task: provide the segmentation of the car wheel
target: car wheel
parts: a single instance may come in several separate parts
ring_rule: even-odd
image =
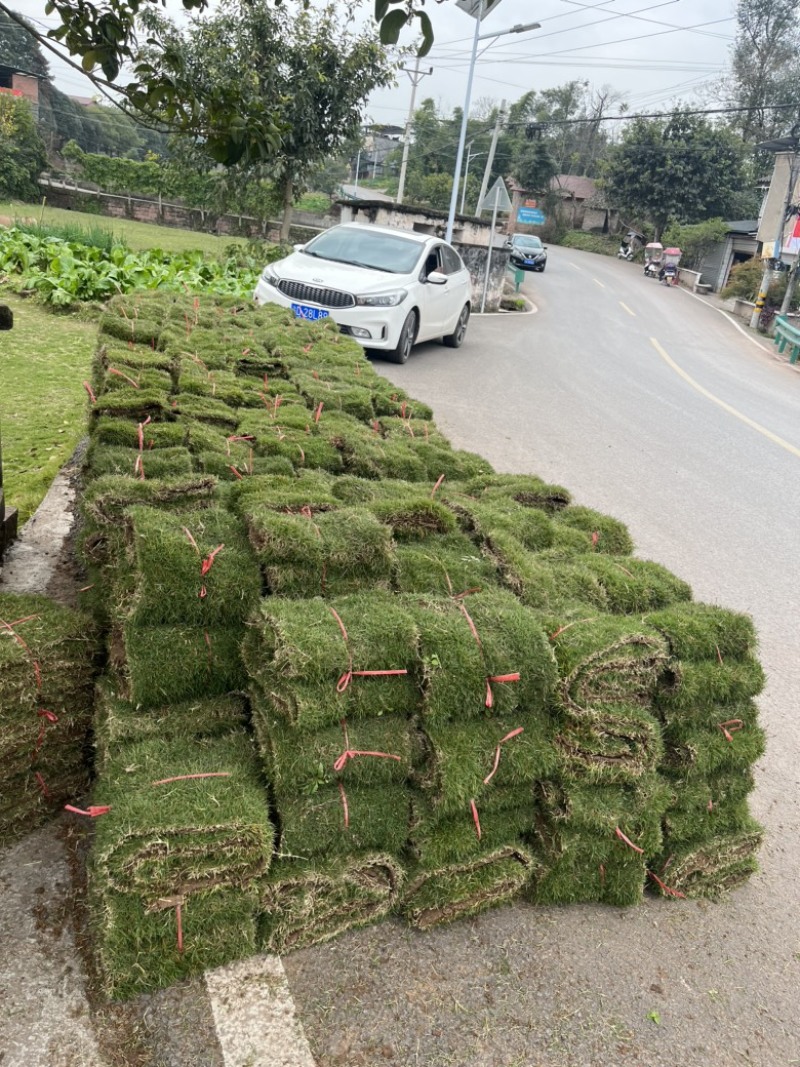
[[[470,316],[470,304],[465,304],[460,314],[453,333],[444,336],[443,341],[444,345],[454,349],[460,348],[464,340]]]
[[[400,364],[406,363],[408,359],[415,340],[417,329],[417,312],[411,311],[406,318],[400,333],[396,348],[386,353],[388,359],[393,362]]]

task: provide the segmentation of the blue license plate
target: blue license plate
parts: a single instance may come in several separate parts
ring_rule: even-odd
[[[323,319],[329,317],[329,311],[324,309],[299,304],[295,303],[291,303],[291,308],[296,317],[308,320],[314,320]]]
[[[535,260],[528,258],[527,257],[524,261],[525,265],[533,265]]]

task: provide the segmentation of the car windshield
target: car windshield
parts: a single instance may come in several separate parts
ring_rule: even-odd
[[[515,237],[513,242],[515,246],[523,249],[538,250],[543,248],[540,238],[533,236],[523,236],[521,237]]]
[[[423,247],[419,242],[360,226],[356,228],[332,228],[313,240],[303,251],[307,254],[330,261],[346,263],[390,273],[406,274],[412,272],[421,255]]]

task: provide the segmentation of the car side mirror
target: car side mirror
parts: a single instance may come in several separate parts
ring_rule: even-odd
[[[543,246],[543,250],[547,251],[548,250],[548,246]]]
[[[427,279],[428,282],[435,285],[442,285],[446,284],[448,280],[448,276],[438,271],[433,271],[428,274]]]
[[[299,244],[294,244],[293,247],[295,252],[300,252],[304,250],[306,246],[304,243],[297,243]]]

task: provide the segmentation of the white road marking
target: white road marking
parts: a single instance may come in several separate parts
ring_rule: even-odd
[[[800,449],[794,446],[782,438],[742,413],[703,387],[678,365],[671,358],[655,338],[651,338],[651,342],[658,353],[667,364],[672,369],[694,389],[727,412],[764,436],[773,443],[800,458]]]
[[[582,268],[581,268],[574,263],[573,262],[569,262],[569,264],[572,268],[577,270],[582,273]]]
[[[723,316],[731,325],[752,343],[767,353],[774,354],[774,350],[766,346],[752,336],[752,334],[745,330],[743,326],[735,321],[728,312],[715,306],[708,301],[697,295],[681,287],[683,292],[687,295],[697,300]]]
[[[261,955],[206,972],[205,979],[220,1047],[226,1067],[315,1067],[315,1062],[301,1024],[297,1017],[283,966],[279,956]]]
[[[633,317],[636,317],[635,312],[632,311],[624,302],[620,301],[620,305],[627,313]]]
[[[592,280],[602,288],[606,288],[604,284],[594,277]]]

